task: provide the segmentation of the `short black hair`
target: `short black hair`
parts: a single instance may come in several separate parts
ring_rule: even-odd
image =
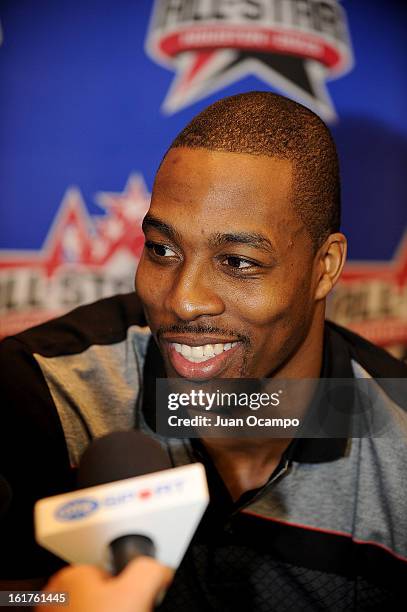
[[[253,91],[221,99],[208,107],[195,117],[191,121],[174,140],[169,149],[181,147],[192,148],[202,148],[211,150],[262,155],[290,160],[294,167],[294,184],[293,203],[309,233],[316,249],[320,247],[329,234],[338,231],[340,226],[340,185],[338,157],[333,139],[326,125],[316,114],[302,105],[278,94],[261,91]]]

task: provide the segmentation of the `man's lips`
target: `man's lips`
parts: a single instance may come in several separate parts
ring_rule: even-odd
[[[200,339],[178,335],[178,336],[165,337],[164,344],[171,365],[180,376],[189,379],[200,380],[204,380],[216,377],[225,369],[234,357],[236,352],[241,346],[241,342],[232,339],[216,338],[205,336],[198,337]]]
[[[201,346],[211,344],[223,344],[235,342],[238,340],[235,338],[217,337],[206,335],[198,335],[178,334],[173,334],[169,335],[165,334],[159,338],[170,343],[176,343],[183,344],[191,346]]]

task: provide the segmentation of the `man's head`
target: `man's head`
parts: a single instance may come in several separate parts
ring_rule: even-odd
[[[339,275],[345,257],[345,239],[339,231],[339,175],[335,147],[327,129],[319,118],[303,106],[271,93],[253,92],[218,101],[192,120],[175,140],[166,154],[157,173],[149,212],[144,221],[146,244],[136,278],[136,288],[144,304],[148,321],[162,351],[168,374],[202,379],[214,376],[231,377],[261,377],[278,373],[298,377],[306,375],[310,365],[321,357],[325,298]]]

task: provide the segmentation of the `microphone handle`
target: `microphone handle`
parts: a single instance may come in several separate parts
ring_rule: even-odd
[[[123,570],[130,561],[140,556],[149,556],[154,558],[156,553],[155,546],[152,540],[146,536],[135,534],[118,537],[110,543],[112,559],[112,563],[114,574],[117,575]]]

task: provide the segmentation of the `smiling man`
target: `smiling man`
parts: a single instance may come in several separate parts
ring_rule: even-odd
[[[156,378],[163,377],[202,381],[218,378],[400,378],[406,375],[405,365],[352,333],[325,321],[325,300],[340,275],[346,257],[346,239],[340,231],[339,171],[334,143],[324,123],[305,107],[272,93],[252,92],[220,100],[192,120],[171,145],[157,171],[150,207],[143,223],[146,243],[136,276],[136,294],[102,300],[7,340],[2,344],[6,425],[0,465],[15,494],[3,526],[5,549],[9,551],[4,578],[48,574],[58,567],[56,561],[33,545],[30,514],[34,500],[72,487],[72,467],[92,438],[112,430],[137,427],[154,436]],[[389,425],[387,437],[285,438],[209,438],[190,440],[161,439],[175,466],[202,460],[207,472],[212,501],[161,608],[165,610],[361,610],[396,604],[395,594],[406,571],[407,544],[406,491],[403,483],[406,467],[406,413],[389,389],[377,386],[379,411]],[[29,458],[29,465],[17,466],[16,432]],[[27,547],[23,561],[11,552],[16,536]]]
[[[321,368],[324,311],[323,300],[338,274],[344,260],[345,240],[342,234],[332,233],[316,257],[309,231],[294,207],[293,192],[295,174],[293,161],[258,155],[184,147],[171,148],[157,173],[150,210],[143,223],[147,243],[136,276],[137,292],[143,302],[148,321],[163,355],[168,375],[202,379],[216,377],[263,377],[278,374],[284,376],[318,376]]]

